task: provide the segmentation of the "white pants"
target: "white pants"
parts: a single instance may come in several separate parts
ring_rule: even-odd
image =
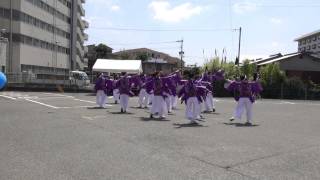
[[[148,99],[148,104],[152,103],[152,102],[154,98],[154,94],[148,94],[149,98]]]
[[[119,93],[119,89],[114,89],[113,92],[113,97],[115,102],[119,102],[119,98],[120,94]]]
[[[213,98],[212,93],[208,93],[205,100],[204,105],[205,103],[205,111],[213,111],[211,110],[215,109],[214,101]]]
[[[235,110],[235,115],[234,113],[235,118],[241,120],[242,114],[244,109],[246,109],[247,122],[251,122],[252,120],[252,104],[253,104],[250,100],[249,98],[241,97],[239,100]]]
[[[168,112],[166,104],[163,97],[161,96],[153,96],[152,104],[151,109],[151,114],[153,114],[153,115],[157,113],[158,113],[160,117],[164,117],[166,116]]]
[[[96,94],[96,102],[99,106],[100,107],[104,107],[106,99],[106,95],[104,91],[102,90],[98,90]]]
[[[120,105],[122,110],[126,112],[128,107],[129,96],[126,94],[121,94],[120,97]]]
[[[171,104],[172,108],[172,109],[176,109],[177,107],[178,97],[176,96],[169,96],[171,97],[171,101],[172,105]]]
[[[189,98],[188,98],[186,106],[186,113],[185,111],[186,118],[192,121],[194,121],[198,118],[200,117],[201,108],[200,106],[199,99],[198,101],[197,97],[191,97]]]
[[[167,108],[167,109],[170,113],[172,110],[172,105],[171,101],[172,101],[171,95],[167,95],[166,99],[165,97],[165,101]]]
[[[138,102],[140,107],[147,107],[148,103],[148,100],[149,96],[147,92],[146,93],[146,89],[142,88],[139,93],[139,100]]]

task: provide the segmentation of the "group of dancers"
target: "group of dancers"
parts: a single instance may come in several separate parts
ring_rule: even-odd
[[[106,101],[106,96],[112,95],[116,104],[120,103],[120,113],[127,113],[129,98],[135,95],[133,89],[138,90],[138,104],[140,108],[150,108],[150,118],[156,118],[165,119],[167,115],[177,108],[178,100],[185,104],[185,117],[189,120],[191,124],[197,124],[202,118],[201,112],[215,112],[215,106],[213,98],[214,94],[213,89],[215,82],[223,80],[226,81],[224,87],[235,95],[234,97],[238,104],[235,109],[234,116],[229,120],[232,121],[236,119],[240,120],[244,110],[246,110],[247,120],[246,125],[252,125],[252,106],[258,94],[262,91],[262,87],[258,80],[258,77],[255,75],[253,80],[248,80],[246,76],[242,76],[234,80],[225,79],[223,70],[220,70],[213,73],[209,72],[205,72],[200,76],[189,73],[184,80],[179,70],[167,75],[165,75],[160,72],[156,72],[150,76],[143,74],[129,75],[125,72],[121,73],[121,76],[115,76],[112,78],[101,73],[96,82],[95,87],[97,102],[100,108],[104,108]]]

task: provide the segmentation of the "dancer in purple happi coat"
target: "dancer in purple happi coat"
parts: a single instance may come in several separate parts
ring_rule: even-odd
[[[204,86],[206,86],[206,88],[210,90],[210,92],[206,94],[206,99],[203,103],[205,108],[205,112],[215,112],[216,110],[215,103],[214,105],[213,92],[213,86],[216,82],[224,79],[224,71],[222,70],[220,70],[216,72],[212,74],[213,73],[207,72],[203,73],[202,77],[201,78],[198,82],[200,84]]]
[[[240,81],[233,81],[227,80],[229,81],[225,84],[225,88],[229,91],[239,95],[240,96],[235,96],[235,99],[238,103],[235,110],[234,115],[235,116],[230,119],[231,122],[235,119],[241,120],[241,117],[244,109],[246,109],[246,113],[247,119],[246,125],[252,125],[252,108],[253,104],[255,101],[256,96],[263,90],[261,85],[259,81],[256,79],[253,81],[248,81],[247,77],[245,75],[241,75],[243,76],[240,76]]]
[[[105,78],[103,73],[101,73],[95,83],[95,87],[94,87],[96,94],[96,102],[100,108],[104,108],[104,106],[106,98],[107,89],[106,84],[106,78]]]
[[[186,106],[185,116],[192,124],[197,123],[197,120],[200,120],[200,116],[201,110],[200,103],[204,101],[209,90],[204,86],[199,86],[195,80],[193,75],[189,75],[188,80],[180,91],[179,90],[178,97],[181,98],[181,103],[185,102]]]
[[[116,83],[115,88],[118,89],[119,89],[120,99],[121,113],[126,113],[127,111],[129,99],[129,96],[133,96],[134,94],[131,90],[133,84],[131,78],[127,75],[128,74],[124,72],[123,71],[122,76]]]
[[[157,115],[162,119],[166,118],[166,116],[168,112],[167,107],[165,102],[165,98],[169,96],[170,96],[170,91],[168,87],[168,78],[162,77],[160,77],[160,73],[158,72],[156,72],[153,78],[147,82],[146,83],[146,90],[148,94],[153,94],[152,105],[150,111],[150,118],[154,118],[154,115]]]

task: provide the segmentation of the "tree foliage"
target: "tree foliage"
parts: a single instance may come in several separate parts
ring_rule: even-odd
[[[142,52],[138,54],[137,54],[136,58],[137,60],[146,61],[150,58],[147,52]]]
[[[107,59],[110,55],[112,53],[112,49],[107,46],[108,45],[103,44],[99,44],[99,45],[95,47],[96,55],[96,56],[98,59],[101,58]]]

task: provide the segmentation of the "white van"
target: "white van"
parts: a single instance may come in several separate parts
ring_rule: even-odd
[[[81,71],[71,71],[69,75],[69,78],[71,86],[83,87],[91,85],[90,84],[90,80],[88,76],[85,72]]]

